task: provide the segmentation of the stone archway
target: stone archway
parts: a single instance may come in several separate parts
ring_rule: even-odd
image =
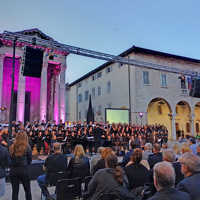
[[[199,102],[195,104],[194,111],[194,135],[197,136],[195,135],[200,135],[200,102]]]
[[[176,133],[177,139],[180,135],[181,134],[188,135],[192,135],[192,131],[191,116],[191,109],[189,103],[188,103],[185,101],[179,101],[176,105],[176,115],[175,119],[176,127]]]
[[[172,138],[172,125],[171,120],[172,112],[171,108],[169,104],[165,99],[161,98],[153,98],[148,105],[147,112],[147,122],[149,125],[158,124],[163,125],[167,128],[169,136],[169,138]]]

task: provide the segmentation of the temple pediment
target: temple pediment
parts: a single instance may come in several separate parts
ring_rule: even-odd
[[[45,40],[52,40],[54,39],[43,33],[43,32],[36,28],[32,29],[31,29],[15,32],[18,33],[26,35],[35,36],[37,38],[39,38]]]

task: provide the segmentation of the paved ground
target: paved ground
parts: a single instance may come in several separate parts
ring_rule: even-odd
[[[41,191],[36,181],[31,181],[31,188],[32,196],[32,200],[40,200],[41,198],[41,194],[40,190]],[[12,198],[12,190],[11,185],[12,184],[8,183],[6,185],[6,195],[5,193],[4,197],[0,198],[0,200],[11,200]],[[22,185],[20,185],[19,198],[17,199],[21,200],[25,200],[25,195],[24,190]],[[48,189],[52,193],[54,192],[54,188],[53,187]]]

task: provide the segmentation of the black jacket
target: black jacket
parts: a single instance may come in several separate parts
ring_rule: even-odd
[[[157,192],[150,198],[147,200],[194,200],[192,199],[191,199],[189,195],[187,193],[176,190],[178,189],[172,188],[165,188],[167,189],[163,189]]]
[[[0,146],[0,179],[5,177],[6,175],[5,168],[7,168],[9,166],[10,162],[10,158],[7,148],[2,146],[1,144]]]
[[[162,155],[162,153],[160,152],[156,153],[155,153],[151,155],[149,155],[148,162],[150,166],[151,170],[155,164],[162,161],[163,160]]]
[[[72,178],[79,177],[83,178],[90,175],[90,168],[89,159],[86,157],[84,156],[78,160],[75,160],[74,156],[69,162],[68,169],[69,178]]]
[[[197,173],[191,176],[187,177],[180,182],[177,186],[178,189],[182,191],[186,192],[190,194],[192,200],[199,200],[200,198],[200,172],[198,173]]]
[[[18,157],[11,155],[11,163],[10,168],[26,167],[31,164],[32,160],[32,152],[30,147],[28,147],[25,154],[22,156]]]
[[[172,165],[174,168],[176,176],[175,185],[177,185],[180,181],[184,179],[184,176],[181,171],[181,164],[178,162],[173,162]]]
[[[150,174],[146,167],[145,167],[141,164],[132,164],[126,167],[125,168],[126,175],[127,175],[130,187],[130,189],[133,189],[140,186],[144,186],[146,184],[150,181]]]
[[[59,153],[55,153],[57,154],[53,154],[47,157],[47,159],[45,161],[44,165],[46,169],[47,180],[48,178],[49,180],[51,176],[51,179],[53,174],[53,177],[55,173],[60,172],[66,172],[67,170],[67,165],[68,161],[66,155]]]

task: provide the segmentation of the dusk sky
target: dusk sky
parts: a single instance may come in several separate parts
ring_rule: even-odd
[[[141,47],[193,58],[200,59],[200,1],[198,0],[104,0],[40,0],[1,0],[0,11],[0,33],[5,30],[12,31],[18,31],[26,29],[37,28],[59,42],[79,47],[117,55],[134,45]],[[105,62],[99,60],[73,55],[69,55],[67,62],[68,67],[66,74],[66,82],[71,82],[79,78],[83,75]]]

